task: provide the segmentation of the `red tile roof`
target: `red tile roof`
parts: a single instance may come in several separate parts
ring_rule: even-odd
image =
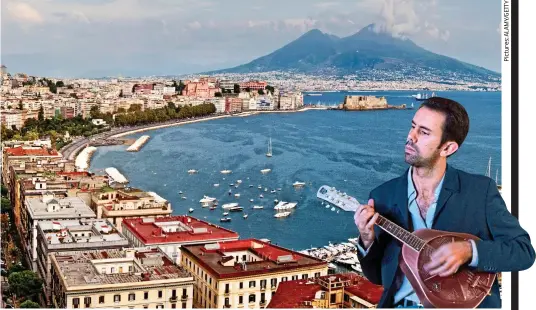
[[[33,147],[31,148],[27,148],[20,146],[18,147],[5,149],[6,154],[12,156],[60,156],[55,149],[48,149],[44,147],[38,148]]]
[[[319,259],[287,249],[256,239],[246,239],[242,240],[223,242],[218,242],[219,247],[211,249],[207,249],[204,245],[192,245],[182,246],[183,252],[194,258],[197,262],[211,273],[215,277],[219,279],[241,277],[285,271],[295,270],[301,268],[316,267],[327,268],[327,263]],[[246,270],[239,263],[232,266],[223,266],[222,263],[224,257],[232,255],[232,252],[239,252],[242,251],[248,251],[262,259],[261,261],[251,262],[246,262]]]
[[[321,291],[327,291],[327,289],[320,285],[318,280],[310,280],[298,280],[281,282],[278,287],[276,294],[273,295],[267,308],[312,308],[312,306],[305,306],[304,301],[314,301],[316,292]],[[383,287],[372,283],[365,278],[355,273],[348,273],[344,274],[340,274],[323,276],[318,278],[326,281],[331,277],[336,277],[341,280],[349,280],[351,284],[343,288],[345,291],[362,299],[372,304],[378,304],[383,292]]]
[[[216,242],[222,240],[227,240],[238,239],[239,235],[235,232],[213,224],[188,216],[183,215],[181,216],[162,217],[154,219],[154,222],[146,222],[141,218],[125,219],[123,222],[124,227],[134,234],[140,241],[146,245],[173,243],[193,243],[197,242],[201,243],[212,242]],[[187,231],[167,232],[163,232],[162,228],[156,225],[156,223],[164,223],[166,222],[179,222],[192,229]],[[206,232],[193,231],[195,229],[201,229],[205,228]]]

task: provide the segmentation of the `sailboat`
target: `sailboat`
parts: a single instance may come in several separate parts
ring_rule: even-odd
[[[491,158],[490,156],[488,163],[487,171],[486,172],[486,176],[491,178]],[[497,188],[499,191],[499,193],[501,193],[502,187],[502,185],[499,185],[498,182],[498,168],[496,171],[495,181],[496,181]]]
[[[272,157],[272,147],[271,138],[270,136],[268,148],[268,152],[266,154],[267,157]]]

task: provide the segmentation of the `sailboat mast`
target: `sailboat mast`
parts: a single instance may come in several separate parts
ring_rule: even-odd
[[[491,177],[491,158],[492,160],[491,156],[489,159],[486,175],[487,177]]]

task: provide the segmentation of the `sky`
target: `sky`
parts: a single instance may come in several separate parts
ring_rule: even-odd
[[[249,62],[274,51],[312,29],[316,29],[342,37],[350,35],[371,23],[375,23],[396,37],[406,37],[427,50],[499,72],[501,68],[501,2],[497,0],[275,0],[268,1],[221,0],[1,0],[1,61],[11,73],[22,72],[38,76],[61,77],[138,76],[143,75],[177,75],[232,67]]]

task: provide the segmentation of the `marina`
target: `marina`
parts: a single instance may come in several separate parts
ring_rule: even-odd
[[[150,136],[146,135],[142,135],[144,136],[139,137],[133,144],[126,149],[129,152],[138,152],[147,142],[150,138]]]

